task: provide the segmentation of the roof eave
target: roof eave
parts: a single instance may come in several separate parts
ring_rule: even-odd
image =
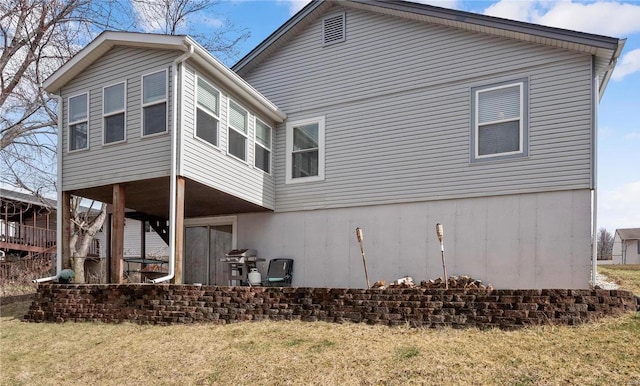
[[[348,2],[340,2],[345,6],[354,8],[374,10],[387,10],[396,14],[419,15],[425,18],[432,18],[434,22],[458,28],[469,27],[466,29],[480,28],[484,31],[493,31],[493,35],[499,35],[494,31],[507,31],[518,36],[534,36],[545,42],[554,42],[553,46],[580,47],[581,51],[603,57],[610,58],[612,53],[619,49],[619,40],[615,38],[518,21],[428,5],[404,1],[390,0],[352,0]],[[291,18],[277,30],[233,66],[233,70],[242,74],[251,62],[262,55],[274,43],[287,35],[289,31],[325,2],[321,0],[317,0],[312,2]],[[519,39],[529,41],[522,37]]]
[[[44,90],[50,93],[56,93],[62,87],[92,63],[95,61],[96,57],[101,55],[116,45],[137,46],[154,48],[173,49],[186,51],[186,47],[184,44],[184,36],[174,36],[151,34],[113,31],[104,31],[89,44],[47,78],[43,84]]]

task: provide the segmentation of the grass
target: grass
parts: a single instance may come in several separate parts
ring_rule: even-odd
[[[632,291],[636,295],[640,296],[640,265],[598,265],[598,271],[604,275],[610,280],[618,284],[621,288]]]
[[[414,384],[541,385],[557,384],[598,385],[605,384],[640,385],[640,313],[633,313],[575,327],[537,327],[515,331],[393,328],[360,324],[341,324],[290,322],[265,322],[213,325],[142,326],[131,324],[76,323],[48,324],[24,323],[19,320],[30,304],[23,302],[1,306],[0,312],[0,385],[63,384],[131,385],[146,384],[174,385],[191,384],[235,385],[240,384],[275,385],[410,385]],[[640,273],[615,269],[611,272],[624,271],[630,275],[617,280],[628,290],[640,284]]]

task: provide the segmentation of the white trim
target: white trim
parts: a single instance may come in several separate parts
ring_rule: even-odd
[[[147,73],[141,75],[140,80],[140,97],[141,105],[140,109],[141,129],[141,137],[149,137],[163,134],[168,132],[169,120],[169,105],[168,97],[169,91],[168,72],[167,68],[163,68],[163,69]],[[156,105],[161,103],[165,103],[165,113],[166,117],[165,124],[165,129],[160,132],[148,134],[145,135],[145,129],[144,108]],[[147,76],[154,75],[161,72],[165,72],[165,95],[164,99],[155,101],[148,103],[144,104],[144,78]]]
[[[221,149],[221,133],[220,133],[222,124],[221,119],[221,105],[222,93],[214,84],[194,70],[194,108],[193,106],[194,121],[193,138],[219,150]],[[202,109],[202,111],[216,119],[218,123],[216,134],[216,138],[217,146],[197,135],[198,115],[198,81],[201,79],[218,93],[217,104],[216,108],[218,112],[218,117],[206,109]]]
[[[85,92],[74,95],[67,97],[67,152],[70,153],[87,150],[90,148],[90,130],[89,132],[90,104],[89,91],[85,91]],[[76,125],[81,123],[86,121],[86,147],[82,148],[75,149],[71,149],[71,126]],[[84,120],[71,121],[70,112],[71,99],[76,98],[81,96],[85,94],[86,100],[86,116]]]
[[[524,82],[515,82],[513,83],[491,87],[484,88],[475,90],[474,95],[475,110],[474,125],[475,146],[474,153],[474,159],[484,159],[502,156],[521,154],[525,153],[524,152]],[[519,121],[519,150],[515,151],[489,154],[483,155],[479,155],[479,130],[480,126],[479,121],[479,93],[486,92],[516,86],[516,84],[519,88],[519,116],[520,117],[493,121],[483,123],[482,126],[500,123]]]
[[[246,164],[249,164],[249,135],[250,129],[249,125],[250,121],[250,114],[249,110],[236,101],[229,97],[227,99],[227,112],[226,116],[227,138],[227,142],[226,151],[227,155]],[[230,143],[230,139],[229,130],[233,130],[239,134],[245,137],[245,160],[242,159],[230,153],[229,149]],[[235,105],[246,112],[246,128],[247,132],[245,133],[231,126],[230,115],[231,108],[230,107],[231,103],[235,104]]]
[[[107,146],[120,143],[123,143],[127,141],[127,81],[126,80],[108,85],[102,87],[102,136],[102,145]],[[123,139],[118,141],[110,142],[105,142],[106,132],[105,118],[117,115],[123,113],[124,115]],[[111,87],[116,86],[122,84],[124,88],[123,101],[123,109],[107,113],[105,113],[105,89]]]
[[[273,153],[272,148],[273,150],[274,136],[274,131],[273,127],[272,127],[256,116],[254,116],[254,146],[259,146],[269,152],[269,173],[260,168],[256,166],[256,156],[255,147],[253,152],[254,158],[253,167],[261,172],[269,175],[273,175]],[[269,148],[267,148],[261,144],[257,140],[257,130],[258,122],[262,123],[265,126],[269,128],[270,132],[270,139]]]
[[[230,215],[228,216],[198,217],[192,218],[184,218],[184,227],[211,226],[228,225],[232,225],[232,250],[237,248],[237,215]]]
[[[286,163],[286,177],[285,184],[321,181],[325,180],[325,116],[321,116],[319,117],[312,118],[291,122],[287,122],[286,127]],[[318,123],[318,175],[315,176],[292,178],[292,165],[293,143],[293,127]]]

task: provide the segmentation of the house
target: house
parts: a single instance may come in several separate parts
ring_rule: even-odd
[[[390,280],[410,274],[417,281],[441,276],[440,246],[435,231],[436,223],[443,223],[448,274],[469,275],[500,288],[587,288],[595,259],[595,194],[597,107],[621,51],[624,40],[406,2],[378,0],[357,0],[348,2],[312,1],[229,70],[190,37],[105,31],[43,83],[46,90],[60,99],[59,179],[61,208],[68,204],[71,193],[113,204],[110,263],[112,282],[122,281],[123,227],[125,208],[159,224],[168,219],[169,273],[155,282],[225,284],[224,252],[236,247],[257,249],[260,258],[289,257],[295,260],[293,286],[364,287],[365,280],[355,228],[363,228],[369,278]]]
[[[56,242],[56,219],[55,213],[56,201],[43,198],[39,198],[32,195],[8,189],[0,188],[0,250],[6,255],[13,255],[23,257],[32,256],[40,254],[51,254],[55,252]]]
[[[612,253],[612,260],[604,261],[599,261],[599,264],[640,264],[640,228],[630,228],[626,229],[616,229],[614,237]]]

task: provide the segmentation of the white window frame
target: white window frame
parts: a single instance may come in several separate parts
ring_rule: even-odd
[[[67,97],[67,152],[70,153],[80,151],[89,150],[89,135],[90,133],[89,128],[90,106],[89,92],[85,92],[74,95]],[[85,122],[86,122],[86,146],[83,148],[71,149],[71,126],[79,124]],[[86,106],[87,106],[85,119],[73,121],[71,121],[71,113],[70,115],[71,107],[71,99],[79,97],[84,95],[86,99]]]
[[[222,92],[209,81],[205,78],[197,74],[195,80],[194,97],[195,101],[194,106],[194,120],[193,137],[199,141],[204,143],[217,149],[221,149],[221,137],[220,133],[222,124],[221,118],[221,106]],[[218,117],[209,111],[203,108],[202,111],[218,120],[218,126],[216,136],[217,145],[215,145],[197,135],[197,124],[198,104],[199,106],[198,97],[198,81],[201,80],[205,82],[215,90],[218,93],[217,104]]]
[[[491,85],[474,87],[472,94],[474,108],[473,115],[473,151],[472,162],[488,159],[497,159],[519,157],[527,155],[528,151],[526,147],[529,141],[525,138],[528,134],[528,124],[527,120],[528,114],[528,104],[524,102],[529,99],[526,96],[528,80],[518,80],[516,81],[509,81]],[[512,87],[519,86],[519,110],[520,114],[518,118],[514,118],[492,121],[479,124],[479,102],[481,93],[499,89]],[[479,131],[481,126],[491,125],[501,123],[516,121],[519,120],[519,149],[514,151],[483,155],[479,155]]]
[[[246,164],[250,163],[249,162],[249,137],[250,129],[249,125],[250,121],[250,114],[249,110],[244,107],[240,104],[230,98],[227,98],[227,155]],[[229,149],[231,142],[230,130],[233,130],[244,137],[245,137],[245,159],[244,160],[238,157],[231,153]],[[246,120],[247,132],[243,133],[240,129],[235,128],[231,125],[231,121],[230,117],[231,113],[231,106],[232,102],[234,104],[246,112]]]
[[[102,90],[102,142],[103,146],[115,144],[122,143],[127,141],[127,112],[126,114],[127,106],[127,84],[126,80],[120,82],[104,86]],[[123,84],[124,89],[123,100],[123,109],[121,110],[105,113],[105,89],[121,84]],[[124,114],[124,128],[123,139],[119,141],[110,142],[106,142],[106,118],[119,114]]]
[[[257,161],[256,153],[254,147],[254,168],[255,168],[266,174],[271,175],[273,174],[273,154],[274,132],[273,127],[267,124],[262,120],[254,116],[254,146],[259,146],[269,152],[269,173],[256,165],[256,159]],[[269,148],[267,148],[263,145],[257,141],[257,136],[258,122],[269,128],[270,132],[270,139]]]
[[[311,182],[322,181],[325,179],[325,116],[321,116],[302,120],[287,122],[286,127],[286,176],[285,183],[287,184]],[[318,125],[318,175],[316,176],[301,177],[293,178],[292,175],[293,137],[293,130],[295,127],[307,125],[317,123]]]
[[[151,137],[168,133],[169,119],[169,105],[168,98],[169,91],[168,72],[167,68],[151,72],[141,75],[140,82],[140,88],[141,108],[140,113],[141,125],[141,137]],[[164,131],[149,134],[145,135],[145,126],[144,111],[145,107],[153,106],[160,103],[165,103],[165,126]],[[144,104],[144,78],[147,76],[154,75],[163,71],[165,75],[165,98],[161,100],[154,101],[149,103]]]

